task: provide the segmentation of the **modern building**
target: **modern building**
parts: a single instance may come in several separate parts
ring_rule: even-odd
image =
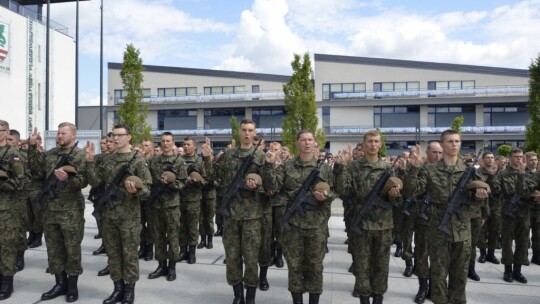
[[[496,150],[497,146],[503,144],[522,147],[528,115],[527,109],[529,70],[428,62],[314,54],[314,81],[320,124],[327,135],[327,149],[334,153],[348,144],[360,141],[367,130],[378,128],[385,134],[388,153],[397,153],[418,143],[425,144],[430,140],[439,139],[440,133],[450,127],[456,116],[463,116],[463,148],[466,153],[482,149]],[[267,140],[279,140],[281,121],[285,115],[283,87],[290,75],[279,75],[145,65],[144,70],[144,101],[149,104],[148,121],[158,142],[159,134],[167,130],[181,136],[211,137],[216,149],[225,145],[230,139],[230,117],[254,119]],[[106,124],[109,131],[116,118],[115,113],[123,99],[124,93],[120,75],[121,63],[108,63],[108,99]],[[80,111],[96,111],[91,107]]]
[[[0,101],[0,106],[5,110],[9,110],[10,117],[5,116],[1,118],[8,120],[11,128],[19,130],[23,136],[29,135],[35,126],[40,130],[50,129],[45,127],[46,115],[46,43],[47,25],[46,18],[41,15],[41,6],[44,1],[30,0],[0,0],[0,90],[3,95]],[[72,36],[70,36],[66,27],[52,21],[50,23],[49,72],[49,127],[54,128],[63,121],[74,121],[75,115],[75,61],[76,45]]]

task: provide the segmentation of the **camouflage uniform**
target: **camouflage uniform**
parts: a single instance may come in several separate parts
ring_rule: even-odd
[[[153,187],[159,186],[162,173],[171,165],[178,173],[174,182],[167,185],[165,190],[161,196],[151,203],[151,213],[152,233],[155,238],[155,256],[158,261],[167,260],[179,260],[179,242],[180,214],[180,191],[184,188],[187,177],[182,158],[175,159],[175,155],[166,155],[162,154],[153,158],[149,162],[149,169],[152,177]]]
[[[52,189],[57,198],[51,199],[46,197],[43,202],[44,206],[43,213],[45,238],[47,245],[48,260],[50,273],[56,275],[64,272],[68,275],[75,276],[82,274],[83,270],[81,263],[81,244],[84,233],[84,216],[85,200],[81,190],[87,186],[85,159],[85,152],[76,146],[69,157],[70,163],[76,168],[77,173],[69,178],[59,187]],[[37,147],[34,143],[29,149],[28,155],[29,165],[32,171],[43,170],[45,176],[51,175],[60,158],[70,153],[71,148],[54,148],[43,153],[38,151]]]
[[[197,245],[199,234],[198,230],[202,196],[202,183],[194,183],[188,182],[182,192],[180,205],[181,213],[179,242],[181,246],[192,246]],[[189,156],[184,155],[183,158],[185,162],[185,172],[190,166],[204,178],[207,177],[206,176],[201,157],[197,155]]]
[[[140,219],[140,205],[139,201],[147,196],[151,182],[151,176],[144,158],[136,157],[131,163],[130,168],[132,174],[138,176],[143,182],[143,188],[138,190],[134,195],[130,194],[125,191],[124,184],[125,179],[118,188],[119,192],[125,195],[124,199],[114,199],[113,201],[115,208],[111,210],[105,207],[102,212],[102,227],[103,239],[107,252],[111,279],[116,282],[122,279],[126,284],[134,284],[139,278],[139,261],[137,251],[140,239],[141,226]],[[117,153],[113,154],[104,161],[103,168],[99,168],[95,167],[95,162],[87,162],[88,170],[88,178],[92,186],[101,183],[109,185],[115,177],[124,164],[128,163],[132,159],[134,154],[130,153]]]
[[[535,190],[540,190],[540,171],[536,171],[535,173],[529,173],[524,176],[520,174],[517,179],[516,193],[524,197],[529,197],[533,194]],[[535,202],[529,199],[530,209],[530,223],[533,230],[532,241],[532,248],[534,253],[540,254],[540,241],[539,237],[540,229],[540,202]],[[523,208],[519,207],[520,211]],[[528,237],[528,231],[526,235]],[[534,258],[532,262],[535,262]]]
[[[320,294],[323,290],[323,263],[327,233],[325,227],[328,221],[327,209],[336,196],[333,191],[328,191],[327,198],[316,206],[310,205],[305,211],[305,217],[300,216],[296,211],[289,220],[291,231],[282,230],[282,234],[284,254],[288,267],[288,290],[292,293],[299,293],[308,292],[312,294]],[[333,178],[331,170],[326,164],[320,165],[315,158],[309,161],[302,161],[299,157],[284,162],[281,166],[277,167],[273,164],[266,164],[264,180],[269,190],[276,192],[281,191],[286,197],[289,205],[296,192],[302,185],[304,181],[315,168],[320,167],[318,180],[333,185]]]
[[[372,294],[382,295],[388,290],[388,279],[390,252],[390,247],[392,243],[392,234],[393,222],[392,209],[376,208],[374,212],[376,217],[376,221],[365,219],[361,228],[363,232],[361,235],[353,234],[354,241],[353,254],[353,273],[355,277],[354,292],[363,297],[368,297]],[[390,165],[380,159],[372,163],[363,158],[351,162],[347,167],[335,164],[336,182],[336,190],[343,195],[352,195],[355,199],[355,208],[361,208],[365,198],[383,173]],[[380,194],[382,199],[395,206],[401,203],[401,198],[390,198],[385,194]]]
[[[19,233],[17,239],[17,255],[24,255],[24,253],[28,248],[26,236],[26,232],[30,231],[30,227],[28,217],[27,203],[28,199],[28,192],[26,186],[29,180],[29,176],[30,174],[27,168],[27,154],[18,150],[20,157],[21,163],[23,164],[25,176],[23,184],[23,190],[16,193],[17,207],[18,217],[20,225],[19,228]]]
[[[283,246],[283,235],[282,228],[280,223],[283,215],[285,211],[287,202],[288,200],[286,194],[281,191],[269,198],[272,206],[272,247],[278,250],[282,250]]]
[[[7,152],[3,159],[7,164],[7,177],[0,178],[0,275],[4,277],[13,277],[16,272],[16,254],[17,248],[12,245],[16,242],[19,233],[20,225],[16,206],[13,201],[16,201],[16,192],[22,191],[24,183],[24,170],[19,152],[15,148],[3,145],[0,149],[0,156]]]
[[[272,217],[272,207],[270,199],[266,194],[260,194],[261,202],[263,210],[263,216],[261,219],[261,243],[259,251],[259,265],[262,267],[268,267],[272,265],[272,261],[273,253],[271,249],[272,241],[272,232],[273,228]]]
[[[510,265],[514,264],[521,265],[528,263],[528,249],[530,222],[530,206],[525,197],[530,197],[530,195],[520,195],[519,189],[519,185],[516,184],[518,180],[518,176],[522,176],[517,169],[509,166],[501,172],[492,190],[500,194],[503,200],[502,219],[502,256],[501,263],[505,265]],[[511,202],[514,194],[521,196],[516,206],[512,206]],[[534,181],[535,174],[531,176],[531,181]],[[511,249],[515,241],[515,250]],[[523,186],[523,182],[520,184]]]
[[[213,236],[214,232],[214,217],[216,213],[216,190],[215,186],[213,182],[209,182],[203,186],[202,193],[201,209],[199,221],[199,233],[201,236],[204,235]]]
[[[95,203],[104,190],[105,185],[101,184],[100,184],[96,186],[92,186],[88,199]],[[96,154],[94,160],[95,158],[95,166],[97,167],[101,167],[106,157],[107,157],[111,154]],[[93,214],[95,217],[98,230],[98,235],[101,235],[102,226],[101,217],[94,214]]]
[[[258,275],[258,256],[261,239],[261,218],[263,214],[261,202],[259,195],[260,189],[253,191],[241,189],[239,194],[243,197],[243,203],[232,197],[230,204],[230,217],[224,219],[224,226],[223,243],[227,260],[226,273],[228,285],[235,286],[243,282],[245,286],[255,288],[259,282]],[[204,158],[205,167],[212,181],[222,180],[221,190],[226,191],[229,187],[237,172],[241,166],[245,157],[251,154],[254,148],[248,149],[234,148],[226,151],[213,165],[209,156]],[[246,173],[256,173],[262,176],[264,161],[264,152],[256,152],[254,161]],[[218,193],[219,197],[225,193]],[[245,263],[245,272],[242,270]]]
[[[453,193],[461,178],[467,169],[467,165],[459,159],[454,167],[445,164],[444,159],[435,163],[426,165],[421,169],[412,167],[406,177],[404,184],[409,184],[414,195],[419,195],[429,191],[431,199],[430,212],[430,219],[428,231],[429,243],[430,273],[432,288],[431,300],[435,303],[466,303],[466,286],[471,246],[470,219],[470,209],[468,204],[461,204],[461,212],[463,216],[462,222],[455,215],[451,215],[450,230],[452,234],[448,237],[437,228],[447,208],[448,199]],[[479,179],[479,175],[472,178]],[[476,203],[470,199],[470,203]]]
[[[484,167],[482,167],[476,171],[482,176],[483,181],[489,184],[492,190],[487,201],[486,212],[484,215],[487,215],[481,229],[477,245],[480,250],[489,249],[487,250],[493,251],[496,249],[498,236],[500,235],[501,215],[501,209],[499,195],[496,195],[493,191],[496,187],[494,184],[497,180],[499,174],[492,174]]]
[[[27,166],[28,176],[28,180],[25,185],[27,193],[27,208],[28,216],[27,214],[29,230],[32,237],[32,234],[37,235],[41,241],[43,230],[43,210],[38,210],[33,207],[33,200],[37,195],[45,178],[44,173],[39,167],[38,170],[34,170],[31,167]],[[28,163],[28,154],[29,153],[25,152],[24,157]]]

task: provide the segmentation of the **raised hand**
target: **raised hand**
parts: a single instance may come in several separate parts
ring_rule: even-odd
[[[423,161],[421,153],[421,148],[419,144],[416,144],[416,146],[412,148],[410,153],[409,160],[409,161],[413,166],[418,168],[422,166],[423,165]]]
[[[90,141],[87,141],[87,144],[86,144],[84,149],[85,153],[85,160],[88,161],[94,161],[95,157],[95,148],[94,144]]]
[[[201,147],[201,149],[203,156],[210,156],[212,153],[211,142],[209,138],[207,137],[205,138],[205,142]]]
[[[351,161],[352,157],[352,148],[350,144],[349,144],[347,148],[339,151],[337,156],[336,157],[336,162],[337,164],[346,165]]]
[[[37,127],[34,127],[34,129],[30,136],[29,140],[29,144],[33,144],[32,145],[37,143],[37,139],[38,139],[40,133],[38,131]]]

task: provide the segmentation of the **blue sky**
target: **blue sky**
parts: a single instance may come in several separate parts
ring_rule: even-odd
[[[209,0],[104,0],[104,89],[106,94],[106,62],[121,62],[126,44],[133,43],[140,51],[144,64],[227,70],[289,75],[293,53],[318,53],[467,64],[506,67],[525,69],[540,52],[538,33],[540,26],[540,0],[515,1],[503,0],[442,1],[424,0],[397,1],[393,0],[360,1],[352,0],[233,0],[229,1]],[[99,104],[99,56],[100,0],[80,2],[80,104],[85,105]],[[51,7],[51,18],[75,31],[75,4],[56,4]]]

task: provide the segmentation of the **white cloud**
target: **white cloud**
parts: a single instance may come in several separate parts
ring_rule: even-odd
[[[99,99],[100,101],[99,95],[95,96],[97,95],[91,93],[85,92],[81,92],[79,95],[79,105],[84,106],[99,106],[100,104]],[[105,95],[103,99],[103,104],[107,106],[107,101]]]

